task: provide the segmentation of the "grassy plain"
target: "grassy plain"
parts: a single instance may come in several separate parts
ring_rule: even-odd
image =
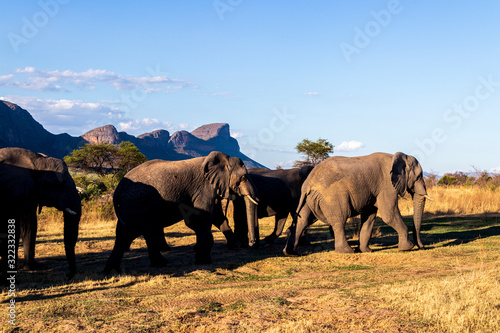
[[[19,271],[16,298],[16,327],[11,327],[7,322],[8,293],[4,291],[0,296],[0,330],[22,332],[286,332],[500,332],[500,221],[500,192],[475,188],[433,188],[428,193],[437,200],[427,203],[422,238],[428,249],[421,251],[398,252],[396,232],[379,220],[371,242],[373,253],[337,254],[333,251],[333,242],[325,224],[315,223],[307,235],[313,245],[299,249],[303,256],[295,258],[284,257],[281,252],[285,244],[285,236],[280,237],[275,244],[257,250],[243,249],[227,251],[223,234],[214,228],[215,244],[212,253],[213,264],[204,266],[194,265],[195,234],[182,223],[166,228],[165,232],[172,251],[164,254],[169,263],[167,268],[150,268],[144,239],[136,239],[122,262],[123,274],[106,277],[100,273],[113,246],[115,221],[111,207],[105,203],[86,203],[76,251],[79,272],[70,283],[65,280],[67,265],[65,261],[60,213],[45,208],[40,219],[36,252],[43,269],[38,271]],[[401,198],[400,207],[407,223],[411,224],[412,205],[409,199]],[[261,219],[261,238],[271,232],[274,219]],[[349,222],[350,234],[355,235],[356,222]],[[357,240],[355,236],[350,241],[354,247]]]

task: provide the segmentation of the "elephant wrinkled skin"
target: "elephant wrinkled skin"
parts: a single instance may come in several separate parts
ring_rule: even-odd
[[[220,203],[221,199],[227,199],[240,195],[250,202],[257,202],[254,187],[247,177],[247,171],[241,159],[229,156],[220,152],[211,152],[208,156],[179,161],[152,160],[138,166],[127,173],[116,188],[113,199],[116,214],[118,218],[115,244],[104,270],[105,275],[114,269],[120,272],[120,267],[124,252],[128,249],[133,240],[140,235],[144,236],[148,249],[149,258],[151,266],[166,266],[166,260],[161,254],[163,243],[163,228],[183,220],[196,233],[195,262],[201,264],[210,263],[213,240],[211,229],[212,224],[219,225],[223,224]],[[250,239],[255,240],[255,214],[248,214]]]
[[[420,239],[420,231],[425,201],[428,197],[423,177],[423,171],[415,157],[399,152],[393,155],[384,153],[375,153],[367,156],[355,157],[331,157],[323,161],[316,166],[302,186],[302,193],[296,218],[287,245],[283,251],[285,255],[296,255],[296,247],[300,236],[306,227],[314,222],[314,217],[328,224],[333,228],[335,236],[335,251],[342,253],[354,252],[352,248],[348,245],[344,230],[347,219],[354,216],[361,215],[362,227],[360,233],[359,248],[361,252],[372,252],[368,245],[377,212],[383,221],[395,229],[399,237],[398,249],[404,251],[413,248],[413,243],[408,240],[408,229],[402,219],[398,206],[398,195],[403,196],[408,191],[414,200],[414,221],[413,234],[414,240],[420,249],[424,247]]]
[[[25,262],[24,266],[30,269],[35,269],[39,266],[35,259],[35,248],[37,229],[37,207],[40,211],[43,206],[54,207],[63,212],[64,224],[64,244],[69,267],[68,278],[73,277],[76,271],[75,254],[75,246],[77,241],[79,224],[81,213],[81,201],[74,182],[64,161],[20,148],[2,148],[0,152],[0,225],[2,229],[0,233],[7,234],[12,227],[8,227],[9,221],[15,221],[15,251],[14,255],[17,262],[17,246],[21,236],[23,240]],[[12,238],[0,238],[1,248],[1,257],[0,266],[2,274],[9,270],[16,270],[11,264],[7,265],[7,253],[12,254]]]

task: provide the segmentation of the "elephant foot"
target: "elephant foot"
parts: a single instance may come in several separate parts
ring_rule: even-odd
[[[288,257],[298,257],[299,255],[297,251],[295,250],[287,250],[287,248],[283,249],[283,254]]]
[[[67,281],[69,281],[73,279],[73,278],[76,274],[76,270],[73,270],[69,271],[66,275]]]
[[[106,276],[110,275],[111,271],[114,270],[119,274],[123,273],[122,272],[121,269],[120,264],[112,263],[107,262],[105,267],[103,271],[102,270],[102,274]]]
[[[300,237],[299,240],[298,245],[301,246],[310,246],[312,245],[310,241],[309,241],[304,237]]]
[[[338,245],[340,246],[335,245],[335,252],[340,253],[354,253],[354,251],[352,247],[351,247],[346,243],[342,244]]]
[[[360,246],[359,248],[360,252],[365,253],[369,253],[373,252],[372,249],[367,246],[366,247],[362,247]]]
[[[260,245],[260,242],[258,241],[254,243],[250,243],[250,248],[253,250],[259,249]]]
[[[399,242],[398,246],[398,250],[401,251],[407,251],[411,250],[414,246],[415,245],[411,242],[409,241],[405,241],[403,242]]]

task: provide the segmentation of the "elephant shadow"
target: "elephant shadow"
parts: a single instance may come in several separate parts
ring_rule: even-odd
[[[224,239],[216,240],[212,252],[213,264],[203,265],[194,265],[194,257],[193,244],[172,246],[172,251],[162,253],[168,261],[167,267],[153,268],[149,264],[147,247],[133,246],[131,251],[125,253],[122,265],[123,274],[132,277],[131,281],[118,286],[112,282],[107,282],[106,276],[101,273],[112,250],[77,253],[78,272],[72,282],[66,280],[67,262],[64,254],[39,258],[39,262],[43,265],[41,270],[33,271],[18,271],[18,290],[30,290],[29,294],[15,298],[19,301],[27,301],[51,299],[73,294],[78,294],[94,291],[114,290],[131,286],[142,281],[140,277],[146,275],[151,276],[168,275],[172,277],[184,277],[201,270],[213,271],[222,270],[234,270],[253,262],[264,260],[271,257],[281,256],[281,252],[286,243],[286,236],[282,235],[271,245],[265,245],[262,240],[260,249],[240,248],[233,250],[228,250]],[[497,215],[467,215],[465,216],[427,216],[422,226],[422,239],[427,249],[455,246],[469,243],[479,239],[500,235],[500,227]],[[302,253],[306,254],[334,250],[334,243],[325,224],[318,223],[308,233],[307,238],[311,241],[312,246],[303,247]],[[377,218],[371,243],[375,251],[396,250],[398,239],[397,232]],[[46,293],[47,288],[67,285],[73,283],[81,283],[85,281],[97,281],[89,288],[75,288],[59,293]],[[80,240],[94,242],[111,239],[114,237],[87,237]],[[187,235],[181,232],[167,232],[168,237],[182,237]],[[358,245],[358,239],[354,236],[348,241],[355,249]],[[412,226],[412,219],[410,215],[403,218],[408,226]]]
[[[275,246],[274,251],[267,247],[262,247],[258,249],[244,248],[239,248],[232,250],[227,249],[226,241],[222,239],[215,241],[212,251],[212,263],[205,265],[196,265],[193,244],[180,245],[172,246],[172,251],[162,252],[168,263],[166,267],[151,267],[149,263],[147,246],[133,245],[130,251],[126,252],[122,264],[122,274],[131,277],[131,281],[121,285],[107,281],[109,277],[119,276],[115,274],[106,277],[102,272],[112,250],[81,252],[77,253],[76,258],[78,269],[76,276],[70,281],[66,280],[67,262],[64,254],[51,256],[39,257],[38,260],[41,265],[41,270],[19,270],[17,274],[17,291],[30,290],[29,294],[15,297],[18,302],[54,299],[69,295],[81,294],[91,291],[99,291],[112,290],[129,287],[142,281],[141,277],[146,275],[150,277],[165,275],[176,277],[188,276],[192,273],[201,270],[214,271],[222,269],[233,270],[250,263],[279,255],[282,250]],[[47,288],[57,287],[93,281],[97,282],[89,288],[68,288],[71,290],[58,293],[46,293]],[[88,237],[80,239],[80,241],[98,242],[109,237]],[[182,237],[187,235],[181,232],[167,233],[168,237]]]
[[[472,242],[480,238],[485,238],[500,235],[500,226],[498,223],[498,218],[500,214],[492,214],[470,215],[455,216],[429,215],[425,217],[421,227],[421,237],[426,249],[455,246]],[[370,243],[378,247],[396,249],[397,245],[398,237],[396,233],[393,229],[382,222],[382,220],[377,218],[372,237]],[[410,234],[413,224],[413,220],[411,216],[404,216],[403,220],[408,225]],[[373,251],[382,251],[377,249],[376,249]]]

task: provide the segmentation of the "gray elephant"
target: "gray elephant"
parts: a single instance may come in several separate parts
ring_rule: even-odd
[[[403,196],[408,191],[414,200],[414,219],[413,236],[420,249],[424,248],[420,238],[420,231],[426,198],[429,198],[425,186],[422,169],[415,157],[399,152],[393,155],[384,153],[375,153],[367,156],[355,157],[331,157],[323,161],[316,166],[302,186],[302,193],[294,225],[286,246],[283,251],[285,255],[296,255],[296,247],[300,236],[306,227],[314,222],[314,217],[332,226],[335,236],[335,252],[348,253],[353,252],[346,239],[345,232],[345,225],[348,218],[354,216],[361,215],[362,228],[360,232],[359,247],[361,252],[372,252],[368,245],[376,216],[378,212],[383,221],[395,229],[399,237],[398,249],[402,251],[413,249],[414,244],[408,240],[408,229],[402,219],[398,206],[398,195]]]
[[[22,236],[25,258],[24,267],[31,269],[38,269],[38,264],[35,260],[35,246],[37,230],[37,209],[41,210],[42,206],[53,207],[63,211],[64,225],[64,244],[69,267],[68,278],[73,277],[76,271],[75,254],[75,247],[78,236],[79,223],[81,215],[81,201],[74,182],[64,161],[20,148],[2,148],[0,152],[0,225],[2,229],[0,233],[5,237],[0,238],[1,246],[1,258],[0,265],[3,275],[8,271],[15,270],[14,260],[17,260],[17,246]]]
[[[160,252],[162,246],[163,228],[183,220],[196,233],[195,262],[201,264],[210,263],[213,240],[211,229],[212,224],[222,223],[220,202],[222,198],[229,199],[235,196],[242,196],[249,202],[258,203],[253,184],[247,179],[247,171],[241,159],[229,156],[220,152],[211,152],[208,156],[179,161],[153,160],[140,165],[127,173],[117,186],[113,198],[115,210],[118,219],[115,244],[104,270],[105,275],[114,269],[120,272],[120,267],[124,252],[128,249],[133,240],[140,235],[144,236],[148,249],[149,260],[152,266],[166,266],[166,261]],[[255,210],[249,210],[248,215],[250,240],[255,241]]]
[[[281,235],[288,216],[296,212],[300,197],[301,191],[301,186],[313,168],[312,166],[305,166],[300,168],[269,170],[261,168],[253,168],[248,170],[248,176],[256,188],[259,198],[259,204],[257,208],[257,215],[259,219],[264,217],[275,216],[275,223],[273,232],[265,238],[266,243],[271,244]],[[233,201],[234,207],[234,221],[246,220],[246,210],[245,201],[241,198],[237,198]],[[244,238],[246,235],[246,229],[239,230],[238,226],[246,227],[246,223],[236,223],[235,228],[236,237],[244,242]],[[258,231],[256,231],[257,237],[258,240]]]

